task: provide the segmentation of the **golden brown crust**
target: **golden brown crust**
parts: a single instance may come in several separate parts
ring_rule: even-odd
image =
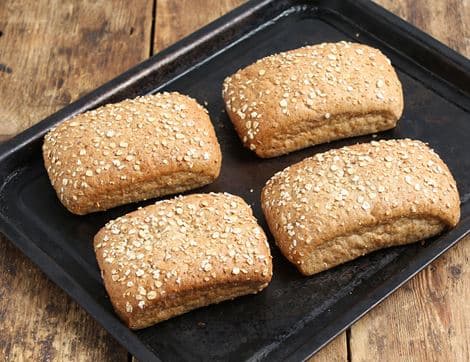
[[[306,159],[279,172],[268,181],[262,192],[262,207],[271,232],[283,254],[305,274],[309,275],[326,269],[378,248],[414,241],[433,235],[445,228],[455,226],[460,218],[460,201],[455,181],[447,167],[437,154],[422,142],[405,139],[374,142],[335,149]],[[392,234],[402,235],[398,239],[390,236]]]
[[[223,94],[228,114],[245,146],[253,150],[261,157],[271,157],[287,153],[304,147],[337,139],[375,132],[393,128],[403,112],[403,97],[401,84],[388,58],[376,49],[360,44],[341,42],[308,46],[266,57],[226,78],[223,87]],[[364,119],[369,115],[375,115],[362,124],[357,118]],[[324,128],[320,133],[317,128]]]
[[[107,105],[73,117],[54,128],[46,135],[43,147],[44,162],[52,184],[61,202],[73,213],[82,214],[103,210],[119,205],[191,189],[211,183],[219,175],[221,164],[221,152],[214,130],[206,110],[191,98],[175,92],[151,95]]]
[[[256,293],[266,287],[272,276],[272,261],[265,234],[254,218],[251,209],[241,198],[228,194],[211,194],[190,195],[162,201],[138,210],[110,222],[98,232],[94,239],[95,250],[106,288],[116,312],[130,328],[142,328],[196,308],[251,293]]]

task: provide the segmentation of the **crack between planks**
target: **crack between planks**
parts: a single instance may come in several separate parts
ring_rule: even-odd
[[[347,356],[347,360],[348,362],[352,362],[351,347],[351,328],[348,328],[346,331],[346,338]]]
[[[149,53],[149,57],[153,56],[154,52],[155,33],[156,29],[157,7],[157,0],[153,0],[152,7],[152,19],[150,33],[150,40]]]

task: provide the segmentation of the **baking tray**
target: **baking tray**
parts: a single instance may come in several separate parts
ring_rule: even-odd
[[[470,228],[470,66],[469,61],[371,2],[361,1],[251,1],[125,73],[0,146],[0,230],[54,281],[66,291],[134,355],[142,361],[163,360],[297,360],[309,357],[464,236]],[[440,236],[422,243],[379,251],[312,277],[303,277],[280,255],[271,238],[275,277],[269,287],[261,293],[197,310],[138,332],[127,329],[114,314],[102,283],[92,249],[92,236],[107,221],[150,202],[129,205],[86,216],[73,216],[62,207],[48,181],[41,157],[42,138],[49,128],[75,114],[110,102],[162,90],[179,90],[207,105],[223,150],[223,164],[220,178],[213,184],[198,191],[227,191],[241,196],[251,204],[264,229],[268,231],[260,209],[260,191],[266,180],[277,171],[308,156],[335,147],[371,140],[373,136],[359,137],[310,148],[281,157],[263,160],[242,147],[225,113],[221,96],[221,83],[227,75],[263,56],[309,44],[341,40],[359,41],[381,49],[392,61],[403,84],[405,99],[405,112],[397,128],[377,135],[375,139],[410,137],[428,142],[443,158],[456,178],[461,197],[462,219],[456,228]]]

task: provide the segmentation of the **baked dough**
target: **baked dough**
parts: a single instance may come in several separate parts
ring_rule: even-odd
[[[221,151],[212,125],[206,110],[192,98],[174,92],[151,95],[125,100],[119,103],[106,105],[97,109],[80,114],[58,125],[46,135],[43,147],[44,162],[51,182],[60,200],[69,211],[80,215],[111,208],[119,205],[189,190],[211,183],[218,177],[221,165]]]
[[[362,44],[339,42],[308,46],[266,57],[226,78],[223,87],[223,96],[228,114],[243,144],[261,157],[273,157],[313,145],[338,139],[377,132],[393,128],[401,116],[403,109],[403,96],[401,84],[388,58],[378,50]]]
[[[132,329],[144,328],[153,324],[197,308],[246,294],[257,293],[268,285],[272,276],[272,261],[265,234],[255,219],[249,206],[239,197],[224,193],[197,194],[161,201],[109,222],[94,238],[94,245],[105,286],[115,310],[124,322]]]
[[[430,237],[456,225],[460,217],[460,207],[459,196],[455,181],[447,167],[437,154],[422,142],[405,139],[366,143],[332,150],[310,157],[279,172],[268,181],[262,192],[262,207],[270,229],[281,251],[304,275],[312,275],[381,248],[410,243]]]

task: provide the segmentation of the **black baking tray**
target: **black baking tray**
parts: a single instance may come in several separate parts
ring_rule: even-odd
[[[23,252],[109,331],[121,344],[142,361],[163,360],[297,360],[309,357],[463,237],[470,229],[470,65],[468,60],[371,2],[361,1],[282,1],[251,1],[125,73],[0,146],[0,229]],[[124,326],[114,313],[102,284],[92,248],[92,237],[105,222],[151,201],[122,207],[86,216],[73,216],[62,207],[48,181],[41,157],[42,137],[52,126],[75,114],[104,104],[161,90],[176,90],[188,94],[207,105],[222,148],[223,164],[220,178],[213,184],[198,191],[227,191],[241,196],[251,204],[263,227],[267,230],[260,208],[260,191],[266,180],[277,171],[306,157],[325,150],[372,139],[410,137],[428,142],[448,164],[457,181],[462,203],[462,219],[455,229],[422,243],[379,251],[312,277],[303,277],[280,254],[270,237],[274,262],[274,279],[266,290],[258,294],[200,309],[140,331],[131,331]],[[286,156],[262,160],[242,147],[226,115],[221,97],[221,83],[227,75],[263,56],[309,44],[341,40],[358,41],[381,49],[392,61],[403,84],[406,110],[397,128],[374,136],[360,137],[309,148]]]

